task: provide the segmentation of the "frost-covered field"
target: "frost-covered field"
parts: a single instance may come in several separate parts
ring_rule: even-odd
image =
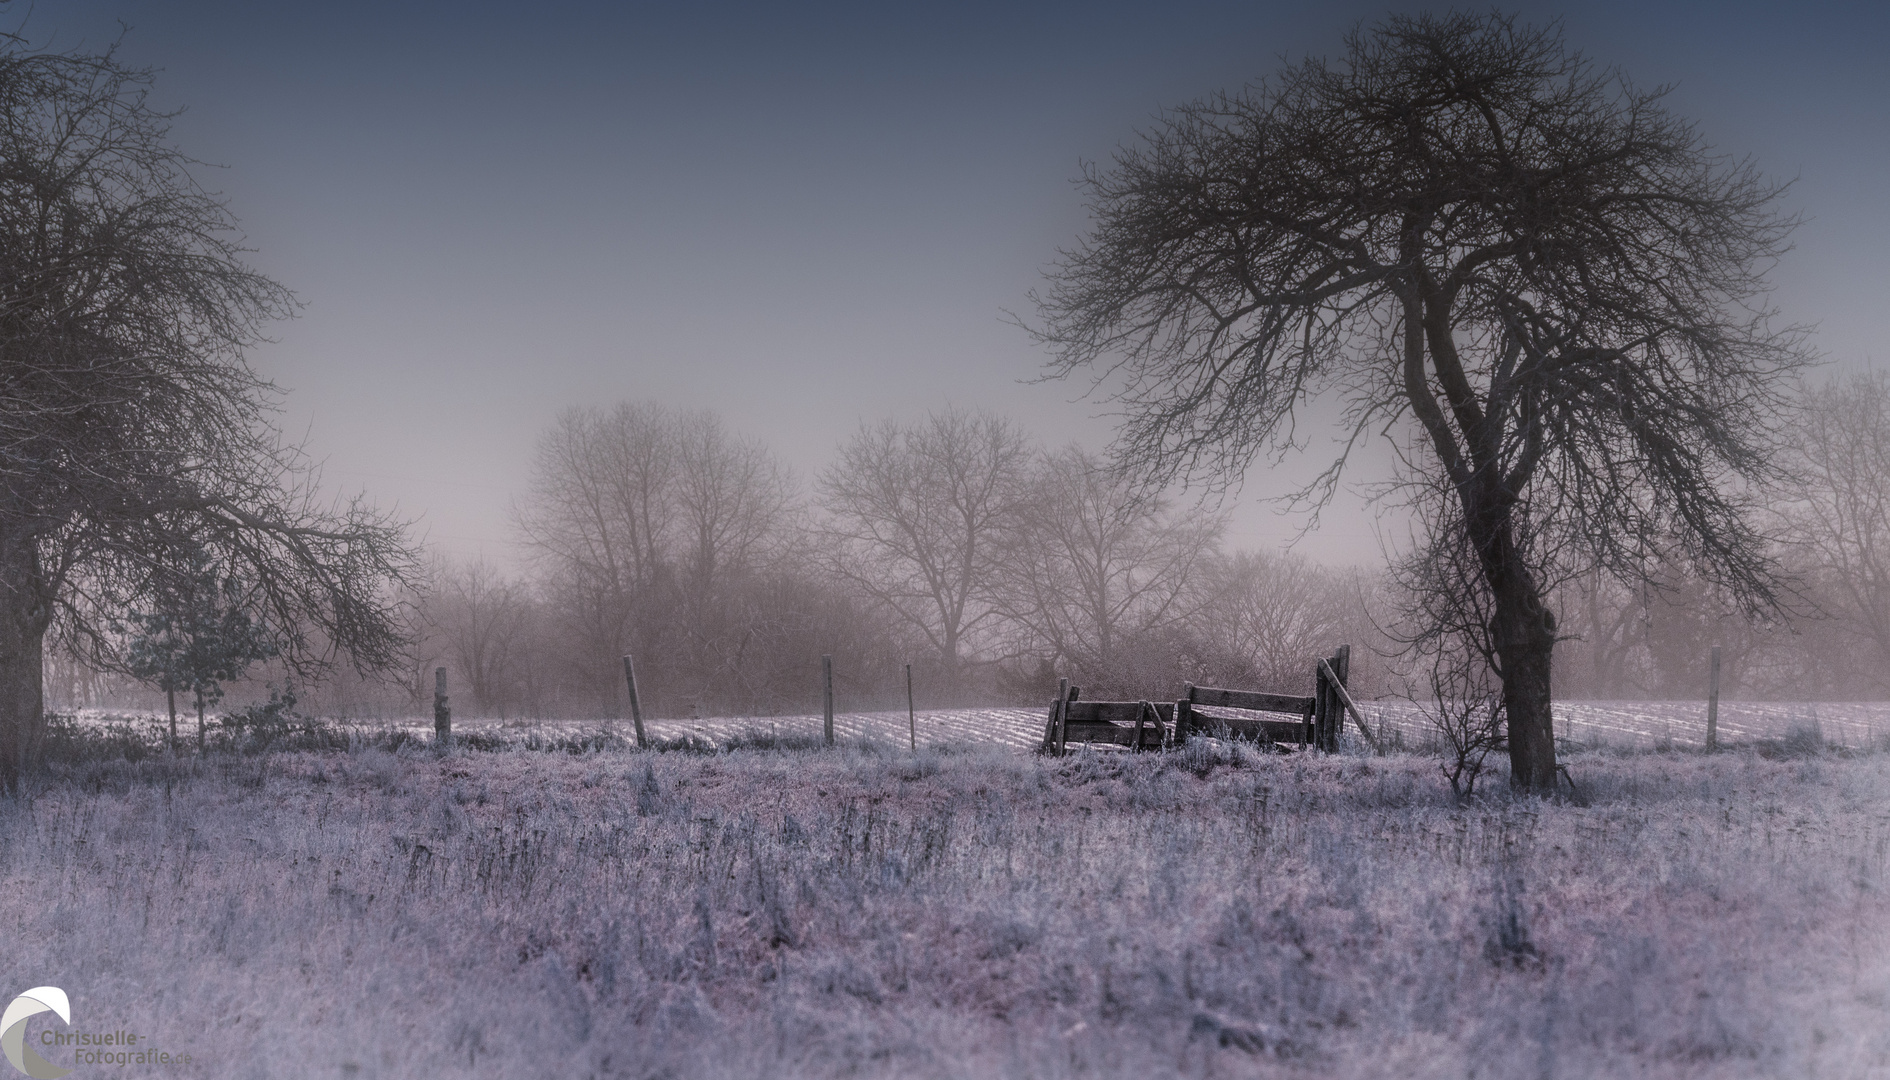
[[[948,746],[989,743],[1020,749],[1036,749],[1042,738],[1045,710],[986,708],[918,712],[910,722],[906,711],[839,713],[834,720],[837,741],[908,745],[914,733],[920,746]],[[721,745],[736,737],[774,736],[788,741],[820,738],[824,719],[818,715],[646,720],[646,735],[657,740],[697,739]],[[629,720],[584,720],[502,719],[473,717],[452,720],[454,733],[479,735],[521,745],[532,739],[581,739],[603,733],[629,742],[635,737]],[[88,709],[73,714],[81,726],[96,730],[129,724],[153,742],[166,721],[157,715]],[[368,736],[394,728],[430,740],[434,729],[431,717],[400,720],[329,720],[324,722]],[[194,740],[195,717],[180,721],[180,734]]]
[[[1874,747],[1890,737],[1890,702],[1840,702],[1790,703],[1721,701],[1717,714],[1718,737],[1723,744],[1782,738],[1797,733],[1815,733],[1825,744],[1854,748]],[[1612,702],[1578,701],[1555,703],[1556,736],[1579,746],[1627,748],[1704,747],[1707,727],[1706,702]],[[1371,719],[1383,718],[1410,740],[1423,740],[1426,724],[1419,708],[1408,704],[1368,703],[1361,706]]]
[[[1890,1077],[1890,754],[1573,753],[1588,805],[1507,797],[1454,805],[1432,759],[1281,756],[1199,739],[1178,753],[1041,759],[1003,749],[564,753],[370,750],[94,761],[64,766],[26,799],[0,804],[0,986],[63,986],[79,1031],[129,1030],[192,1057],[179,1076],[808,1077],[841,1076]]]
[[[915,734],[919,746],[945,747],[986,742],[1022,750],[1035,749],[1041,741],[1047,709],[984,708],[919,712],[910,724],[904,711],[840,713],[835,719],[836,738],[844,742],[871,742],[889,746],[906,746]],[[1706,731],[1705,702],[1609,702],[1575,701],[1555,704],[1556,730],[1567,749],[1704,747]],[[1718,719],[1720,742],[1737,743],[1812,732],[1830,746],[1864,748],[1890,741],[1890,702],[1821,702],[1813,703],[1721,702]],[[802,739],[821,736],[823,720],[817,715],[647,721],[645,734],[658,739],[696,738],[721,745],[736,737],[763,735]],[[531,737],[579,739],[605,731],[627,740],[633,735],[629,721],[509,720],[455,718],[453,729],[521,742]],[[1361,707],[1373,724],[1401,733],[1407,745],[1421,745],[1429,736],[1421,707],[1405,701],[1361,702]],[[422,738],[432,736],[431,718],[398,721],[335,721],[369,734],[395,727]],[[125,714],[82,709],[76,718],[89,728],[124,722]],[[134,718],[143,730],[155,733],[161,718],[147,714]],[[194,738],[194,718],[180,722],[180,731]]]

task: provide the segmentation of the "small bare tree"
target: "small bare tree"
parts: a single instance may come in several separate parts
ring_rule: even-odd
[[[1422,708],[1445,753],[1440,768],[1460,801],[1474,796],[1477,782],[1486,773],[1488,756],[1502,747],[1504,740],[1504,702],[1500,685],[1491,675],[1491,669],[1474,653],[1439,651],[1430,654],[1426,681],[1431,696]]]
[[[1421,522],[1420,533],[1429,541],[1416,546],[1393,566],[1392,581],[1403,602],[1397,624],[1389,633],[1418,671],[1418,681],[1427,694],[1417,703],[1444,751],[1441,769],[1458,799],[1469,798],[1486,769],[1488,755],[1504,746],[1507,728],[1500,656],[1494,645],[1492,602],[1478,580],[1479,562],[1462,529],[1449,520],[1458,510],[1447,489],[1435,486],[1429,493],[1414,493],[1414,505],[1432,518]],[[1557,625],[1554,613],[1545,609],[1541,616],[1551,634]]]
[[[530,658],[525,655],[531,645],[524,639],[531,628],[534,604],[527,582],[508,578],[483,559],[461,564],[442,564],[436,569],[426,611],[442,637],[458,672],[467,681],[475,707],[504,716],[509,705],[518,698],[514,687]]]

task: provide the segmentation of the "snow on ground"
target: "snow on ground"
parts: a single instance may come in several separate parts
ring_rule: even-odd
[[[1652,702],[1572,701],[1554,704],[1556,733],[1560,738],[1584,745],[1649,748],[1663,745],[1703,747],[1706,741],[1707,703],[1682,701]],[[1799,730],[1816,730],[1827,744],[1857,748],[1875,743],[1881,736],[1890,736],[1890,702],[1825,702],[1801,703],[1721,701],[1717,719],[1718,737],[1722,744],[1780,738]],[[1421,740],[1428,726],[1420,707],[1407,702],[1362,703],[1369,720],[1386,722],[1409,740]]]
[[[1572,701],[1555,704],[1557,736],[1578,745],[1636,748],[1704,746],[1706,730],[1705,702],[1640,702]],[[1815,731],[1830,746],[1864,747],[1890,737],[1890,702],[1721,702],[1717,727],[1722,744],[1781,738],[1794,732]],[[1023,751],[1038,747],[1046,718],[1045,708],[978,708],[919,711],[912,725],[920,746],[991,742]],[[690,736],[720,743],[741,735],[769,734],[785,738],[819,737],[823,718],[811,715],[646,720],[647,735],[665,741]],[[633,736],[627,720],[541,720],[454,718],[454,731],[496,733],[523,739],[535,734],[543,738],[581,736],[609,730],[627,739]],[[834,719],[837,740],[904,745],[910,736],[906,711],[839,713]],[[1421,706],[1404,700],[1360,703],[1371,724],[1400,732],[1407,745],[1425,742],[1429,728]],[[337,721],[368,730],[402,728],[421,734],[432,732],[431,718],[398,721]],[[80,710],[78,720],[91,727],[126,720],[128,714],[97,710]],[[179,728],[194,736],[194,718]]]
[[[910,722],[905,711],[837,713],[834,720],[836,741],[905,744],[915,737],[920,746],[972,743],[995,743],[1021,750],[1034,750],[1042,739],[1046,710],[1005,708],[920,711]],[[764,734],[786,738],[820,737],[824,719],[818,714],[781,716],[645,720],[646,735],[654,739],[675,739],[691,736],[719,743],[738,736]],[[595,732],[604,726],[627,739],[633,737],[630,721],[508,721],[454,720],[455,731],[539,732],[547,735]],[[415,724],[431,732],[431,720]]]
[[[905,743],[914,738],[921,745],[961,743],[996,743],[1021,749],[1035,749],[1042,739],[1046,710],[1007,708],[920,711],[910,722],[905,711],[837,713],[834,722],[836,740]],[[814,736],[822,734],[823,717],[816,715],[757,718],[726,718],[707,720],[656,720],[646,724],[650,736],[669,738],[692,734],[719,742],[735,734],[765,731],[785,735]],[[629,724],[619,721],[618,726],[627,733]]]
[[[1704,702],[1562,702],[1555,705],[1557,735],[1581,744],[1623,747],[1704,746],[1707,710]],[[1718,719],[1719,739],[1724,743],[1783,737],[1795,729],[1816,728],[1828,744],[1861,747],[1890,734],[1890,702],[1789,703],[1721,702]],[[1048,709],[988,708],[918,712],[914,725],[919,745],[993,742],[1023,750],[1035,749],[1041,741]],[[817,714],[788,716],[646,721],[646,732],[653,738],[677,738],[690,735],[718,742],[739,734],[765,732],[782,736],[820,736],[823,718]],[[910,736],[905,711],[837,713],[834,728],[837,740],[905,744]],[[1407,742],[1423,742],[1429,728],[1421,707],[1408,701],[1361,702],[1369,721],[1401,731]],[[571,734],[597,731],[602,722],[455,720],[455,730],[497,730]],[[614,721],[615,730],[629,738],[628,721]],[[430,732],[431,720],[413,723]]]

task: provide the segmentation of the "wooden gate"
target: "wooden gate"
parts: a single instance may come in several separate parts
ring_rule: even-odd
[[[1070,742],[1124,746],[1134,750],[1178,745],[1191,735],[1223,730],[1235,736],[1305,749],[1338,750],[1347,709],[1359,720],[1359,731],[1377,748],[1377,741],[1356,710],[1345,687],[1349,669],[1349,645],[1340,645],[1331,657],[1314,662],[1314,694],[1299,696],[1187,684],[1176,702],[1081,701],[1079,689],[1060,679],[1057,697],[1050,705],[1041,752],[1062,755]],[[1289,715],[1295,720],[1279,720],[1248,716],[1205,716],[1196,712],[1198,707]]]

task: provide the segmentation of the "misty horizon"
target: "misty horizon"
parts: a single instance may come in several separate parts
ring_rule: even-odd
[[[20,17],[28,36],[64,47],[104,45],[128,22],[120,55],[159,68],[157,99],[183,108],[172,135],[185,152],[218,165],[199,179],[227,196],[262,270],[294,289],[305,306],[250,361],[286,391],[281,427],[324,464],[328,486],[397,506],[435,549],[520,566],[510,508],[524,493],[535,441],[567,407],[635,402],[714,411],[810,482],[860,424],[915,420],[941,404],[1006,413],[1048,445],[1107,446],[1114,428],[1103,402],[1077,400],[1079,382],[1034,383],[1045,358],[1005,315],[1034,318],[1028,294],[1054,254],[1083,230],[1079,163],[1106,160],[1164,108],[1256,78],[1278,57],[1330,53],[1343,29],[1384,9],[1357,3],[1319,11],[1167,7],[1159,20],[1128,6],[902,13],[832,6],[792,16],[756,6],[671,11],[569,3],[540,9],[523,26],[489,9],[390,8],[257,9],[242,5],[81,2]],[[1677,83],[1671,102],[1725,151],[1796,182],[1786,204],[1807,219],[1773,281],[1785,320],[1819,325],[1818,345],[1840,370],[1870,366],[1890,318],[1883,304],[1890,216],[1874,193],[1890,167],[1882,70],[1866,53],[1885,20],[1853,9],[1783,13],[1754,5],[1699,14],[1618,4],[1565,15],[1569,41],[1644,84]],[[1329,459],[1315,434],[1295,461],[1255,465],[1232,509],[1229,546],[1278,550],[1306,524],[1267,503],[1308,480]],[[1343,494],[1303,553],[1327,563],[1377,565],[1383,556],[1357,492]]]

